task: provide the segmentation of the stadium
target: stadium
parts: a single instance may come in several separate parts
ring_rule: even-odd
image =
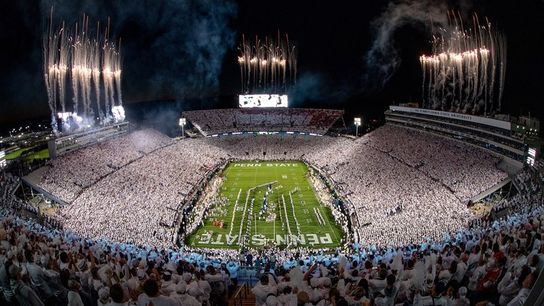
[[[535,144],[539,129],[536,119],[511,118],[501,113],[506,47],[503,36],[487,23],[461,31],[464,49],[458,49],[459,27],[444,28],[440,38],[432,42],[433,54],[419,58],[423,74],[421,103],[390,104],[382,113],[384,123],[374,126],[340,108],[292,107],[290,89],[297,85],[297,50],[288,35],[251,40],[242,36],[237,56],[242,87],[233,106],[225,108],[204,107],[181,111],[176,119],[179,133],[174,137],[156,128],[131,122],[122,97],[121,43],[106,34],[91,38],[88,20],[82,30],[66,31],[64,23],[57,28],[52,19],[43,39],[44,80],[50,113],[47,131],[15,134],[1,139],[0,305],[440,305],[543,305],[544,163]],[[452,14],[450,23],[464,22]]]

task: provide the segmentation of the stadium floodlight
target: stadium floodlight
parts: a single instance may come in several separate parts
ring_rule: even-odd
[[[181,129],[181,136],[184,137],[184,127],[186,124],[186,118],[180,118],[178,123]]]
[[[114,119],[115,122],[121,122],[125,120],[125,111],[123,107],[124,106],[118,105],[120,106],[113,106],[111,109]]]
[[[361,127],[361,122],[362,122],[360,117],[355,117],[354,119],[354,123],[356,127],[356,137],[358,137],[358,131],[360,125]]]

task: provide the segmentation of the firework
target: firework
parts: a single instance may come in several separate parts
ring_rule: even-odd
[[[92,43],[91,49],[90,60],[90,64],[92,68],[92,78],[95,94],[95,99],[98,118],[102,122],[104,119],[105,114],[102,112],[101,103],[100,105],[101,87],[100,78],[101,72],[100,68],[101,62],[101,49],[100,44],[97,37]],[[100,27],[98,22],[97,27],[97,33],[99,33],[99,29]]]
[[[256,36],[254,41],[247,41],[242,35],[242,42],[239,48],[238,62],[240,67],[241,80],[243,93],[275,93],[286,92],[291,85],[296,83],[297,65],[296,51],[295,46],[291,44],[287,35],[283,39],[278,32],[277,39],[273,39],[266,37],[263,42]]]
[[[421,55],[420,60],[423,73],[422,91],[424,107],[449,111],[471,113],[482,113],[486,114],[500,111],[502,98],[506,65],[506,41],[504,36],[493,28],[488,19],[481,25],[477,15],[473,16],[471,26],[465,27],[461,18],[456,13],[449,13],[449,26],[439,28],[437,32],[433,34],[431,55]]]
[[[44,39],[43,44],[44,72],[44,78],[48,99],[48,103],[51,113],[51,123],[54,130],[56,130],[57,126],[56,122],[55,115],[57,111],[56,102],[56,92],[57,87],[56,85],[58,65],[56,65],[58,61],[57,57],[58,53],[56,51],[58,43],[59,37],[56,35],[59,33],[53,33],[52,27],[52,23],[50,23],[49,28],[47,34]],[[52,16],[52,9],[51,14]]]
[[[96,37],[91,39],[89,25],[89,18],[84,15],[80,23],[75,24],[72,31],[68,30],[63,22],[61,26],[56,29],[53,25],[53,11],[51,10],[50,22],[43,41],[44,79],[48,97],[48,102],[51,113],[53,130],[57,130],[55,114],[56,115],[60,105],[60,113],[72,112],[76,116],[82,117],[85,125],[92,125],[97,114],[101,123],[108,122],[111,118],[111,107],[122,105],[120,39],[117,45],[109,39],[109,20],[105,32],[101,36],[99,22],[96,27]],[[66,89],[67,78],[71,88],[72,107],[70,111],[66,104],[66,98],[69,93]],[[113,99],[116,93],[118,102]],[[93,107],[93,97],[95,102]]]

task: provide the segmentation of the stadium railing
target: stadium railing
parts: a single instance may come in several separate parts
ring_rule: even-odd
[[[540,305],[544,305],[544,269],[542,269],[539,274],[539,276],[536,281],[531,291],[524,304],[522,305],[527,306]]]
[[[235,306],[241,305],[240,306],[244,305],[244,301],[248,298],[250,291],[250,285],[248,284],[243,284],[236,290],[233,296],[232,301],[233,301]]]

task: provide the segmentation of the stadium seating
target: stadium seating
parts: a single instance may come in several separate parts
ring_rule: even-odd
[[[337,194],[345,200],[348,214],[355,214],[358,225],[367,224],[354,230],[359,238],[375,246],[401,245],[429,239],[440,239],[443,233],[457,230],[466,226],[472,217],[465,205],[471,197],[506,179],[506,174],[495,167],[498,159],[489,154],[438,136],[428,136],[402,128],[387,125],[357,140],[340,137],[317,137],[298,135],[241,135],[224,137],[184,139],[175,143],[158,141],[156,146],[149,147],[146,154],[135,149],[127,139],[157,139],[154,134],[130,134],[106,145],[82,149],[54,161],[54,165],[43,175],[43,182],[54,182],[41,186],[55,195],[73,195],[72,204],[60,209],[64,226],[83,236],[143,244],[152,244],[166,247],[172,244],[180,215],[180,210],[195,192],[203,178],[219,165],[230,159],[267,160],[303,160],[319,169],[334,182]],[[114,154],[102,148],[117,148]],[[436,226],[425,226],[430,222],[436,222]],[[392,216],[391,211],[403,211]],[[208,208],[198,207],[203,213]]]
[[[256,131],[264,131],[301,132],[314,133],[322,135],[340,118],[343,112],[339,110],[290,108],[271,108],[257,109],[225,109],[205,110],[189,111],[183,112],[183,116],[189,121],[204,135],[208,135],[233,132]]]
[[[505,178],[505,174],[495,167],[498,160],[492,155],[440,137],[387,125],[356,140],[340,137],[314,137],[298,135],[245,135],[210,138],[185,139],[175,142],[151,130],[133,133],[97,146],[71,152],[55,161],[43,178],[52,194],[72,195],[70,205],[61,209],[58,216],[45,216],[33,206],[17,198],[14,193],[21,181],[8,173],[0,183],[1,206],[0,211],[0,304],[65,305],[108,305],[130,301],[135,304],[174,305],[225,305],[239,282],[248,282],[257,305],[350,305],[370,303],[377,305],[411,304],[416,305],[472,305],[478,303],[501,305],[523,305],[544,265],[544,209],[542,204],[544,164],[539,161],[513,178],[519,195],[502,202],[495,210],[509,210],[504,218],[493,220],[493,214],[475,219],[466,210],[466,199]],[[300,159],[319,168],[335,183],[337,193],[346,200],[359,222],[358,232],[360,241],[331,252],[299,248],[295,250],[268,249],[249,251],[179,248],[173,244],[177,211],[214,168],[231,159]]]
[[[57,196],[62,200],[66,202],[71,202],[80,194],[82,190],[92,185],[105,176],[143,156],[161,147],[172,144],[172,140],[166,136],[155,131],[147,129],[139,131],[89,147],[72,152],[59,159],[52,160],[43,176],[39,186]]]

